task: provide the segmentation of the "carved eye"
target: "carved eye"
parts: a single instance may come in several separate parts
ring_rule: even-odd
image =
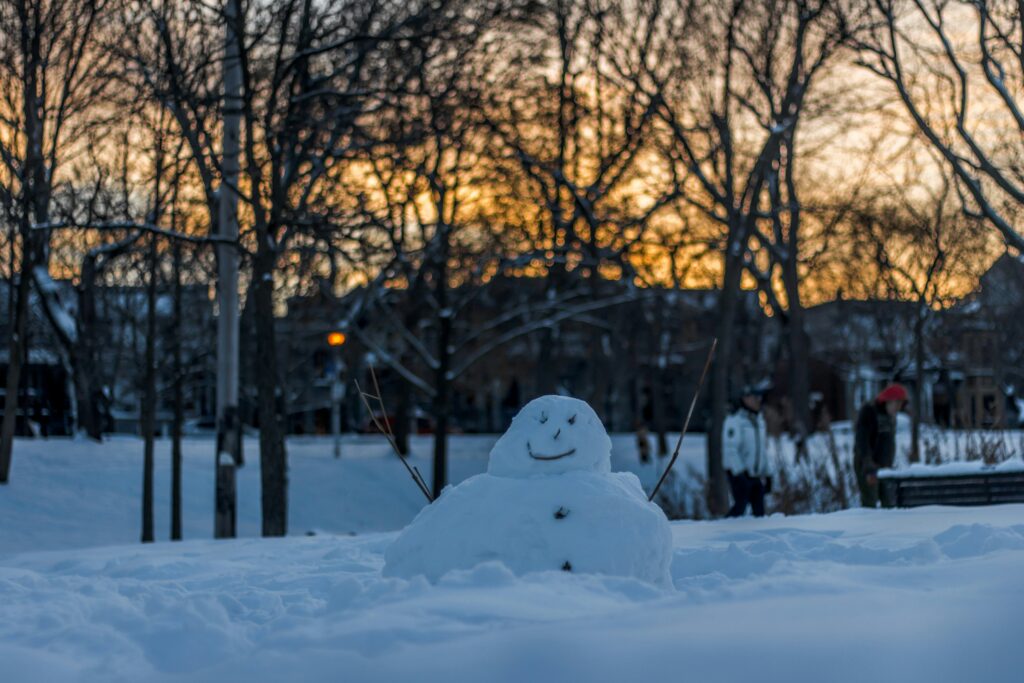
[[[547,422],[548,418],[546,414],[545,413],[541,413],[541,415],[538,421],[542,424]]]
[[[577,416],[575,414],[569,418],[568,421],[569,424],[572,425],[575,423],[576,419]]]

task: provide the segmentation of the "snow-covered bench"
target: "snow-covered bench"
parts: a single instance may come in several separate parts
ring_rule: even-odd
[[[981,461],[949,463],[941,465],[914,465],[904,469],[884,469],[879,472],[879,495],[883,507],[915,507],[925,505],[958,505],[963,506],[1008,503],[1024,503],[1024,460],[1010,460],[996,465],[984,465]]]

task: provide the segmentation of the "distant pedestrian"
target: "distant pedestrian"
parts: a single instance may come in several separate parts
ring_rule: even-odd
[[[742,391],[739,408],[726,418],[723,428],[723,466],[727,473],[734,503],[728,513],[731,518],[745,515],[748,505],[755,517],[765,515],[764,496],[771,491],[772,471],[767,452],[766,423],[761,411],[764,388],[748,385]]]
[[[906,403],[908,396],[906,389],[901,384],[890,384],[871,401],[865,403],[860,410],[856,424],[854,450],[854,466],[863,506],[873,508],[877,506],[879,495],[877,474],[880,469],[891,467],[894,460],[896,449],[895,439],[896,435],[897,415]]]
[[[651,459],[651,445],[649,439],[649,433],[645,422],[640,419],[635,423],[637,447],[639,456],[640,463],[649,463]]]

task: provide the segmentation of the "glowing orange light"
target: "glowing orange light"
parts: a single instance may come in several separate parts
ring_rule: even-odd
[[[336,331],[328,333],[327,338],[327,342],[329,346],[334,347],[338,347],[343,345],[346,341],[346,335],[341,332]]]

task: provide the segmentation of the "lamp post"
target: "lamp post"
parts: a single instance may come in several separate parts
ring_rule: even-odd
[[[341,350],[346,341],[346,335],[339,331],[333,331],[327,334],[327,342],[334,352],[333,375],[331,389],[331,430],[334,438],[333,445],[333,453],[335,458],[340,458],[341,452],[341,407],[345,397],[346,387],[342,377],[345,368]]]

